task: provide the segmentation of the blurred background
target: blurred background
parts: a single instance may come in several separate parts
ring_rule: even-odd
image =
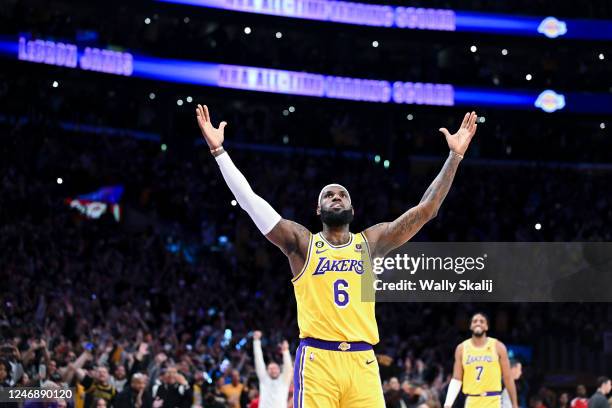
[[[323,185],[338,181],[350,190],[356,214],[352,231],[395,218],[418,201],[449,153],[439,127],[455,130],[468,109],[480,114],[478,131],[438,216],[414,238],[419,241],[611,241],[612,235],[612,141],[612,3],[606,0],[584,1],[372,1],[366,5],[319,0],[306,2],[191,1],[73,2],[68,1],[2,0],[0,4],[0,286],[0,386],[56,384],[78,387],[77,407],[121,406],[112,395],[128,389],[135,373],[145,373],[143,388],[153,402],[155,384],[170,383],[169,369],[191,385],[189,395],[171,406],[256,407],[258,384],[253,368],[252,331],[262,329],[265,360],[281,362],[280,341],[289,339],[292,355],[297,345],[298,331],[288,263],[282,254],[266,241],[234,200],[201,138],[195,118],[196,103],[209,105],[214,123],[226,120],[226,147],[255,190],[283,215],[317,232],[316,197]],[[518,384],[521,408],[584,408],[599,375],[612,374],[612,307],[608,304],[414,304],[378,304],[377,312],[382,342],[376,346],[388,407],[439,408],[451,373],[453,349],[468,333],[469,316],[483,309],[491,316],[490,334],[503,340],[524,369]]]

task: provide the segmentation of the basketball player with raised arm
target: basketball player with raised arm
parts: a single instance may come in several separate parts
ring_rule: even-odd
[[[443,408],[451,408],[461,388],[466,397],[465,408],[501,408],[502,378],[513,408],[518,408],[516,389],[510,366],[507,350],[504,344],[498,340],[487,336],[489,322],[487,316],[482,313],[476,313],[471,317],[470,328],[473,336],[459,344],[456,349],[452,380],[449,385],[445,402]]]
[[[315,209],[322,222],[322,231],[314,234],[298,223],[284,219],[263,199],[256,194],[223,147],[225,122],[221,122],[218,128],[213,127],[208,107],[197,105],[197,119],[203,136],[216,160],[225,181],[239,204],[250,216],[262,234],[287,256],[293,275],[301,342],[297,350],[294,374],[294,408],[385,408],[378,366],[372,347],[379,339],[374,302],[361,302],[361,276],[364,272],[364,257],[383,257],[389,252],[405,243],[419,231],[425,223],[435,217],[449,190],[457,169],[476,131],[477,116],[474,112],[466,114],[458,131],[452,135],[447,129],[440,129],[447,141],[450,151],[441,171],[426,191],[419,204],[411,208],[394,221],[377,224],[357,234],[350,233],[349,227],[354,215],[349,192],[340,184],[329,184],[320,191]]]

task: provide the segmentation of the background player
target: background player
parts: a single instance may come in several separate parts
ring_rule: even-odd
[[[513,408],[518,408],[516,389],[510,366],[507,350],[504,344],[498,340],[487,336],[488,326],[488,317],[482,313],[477,313],[472,316],[470,327],[472,337],[459,344],[456,349],[453,373],[453,378],[449,385],[444,407],[451,408],[461,388],[466,397],[465,408],[497,408],[501,407],[502,380],[508,392]]]
[[[291,381],[293,368],[288,343],[285,339],[281,346],[283,362],[282,370],[276,362],[270,362],[266,369],[261,342],[262,334],[260,330],[253,333],[253,347],[255,368],[259,383],[259,408],[286,408],[289,390],[289,386]]]
[[[372,345],[379,341],[373,302],[361,302],[361,276],[364,272],[364,257],[381,257],[406,242],[419,231],[421,227],[435,216],[449,190],[458,166],[476,131],[476,112],[466,114],[458,131],[454,135],[441,128],[450,150],[449,155],[441,171],[426,191],[419,204],[407,211],[394,221],[375,225],[358,234],[353,234],[348,230],[354,214],[349,191],[338,183],[324,186],[319,195],[316,211],[321,218],[323,231],[314,235],[300,224],[284,219],[264,200],[255,193],[223,148],[225,122],[221,122],[218,129],[213,127],[207,106],[197,106],[197,120],[203,135],[220,168],[223,177],[239,204],[250,216],[260,231],[288,257],[292,272],[297,305],[301,342],[297,351],[294,378],[294,408],[311,407],[328,407],[375,408],[384,406],[381,383]]]

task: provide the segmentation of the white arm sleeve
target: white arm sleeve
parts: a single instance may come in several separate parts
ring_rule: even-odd
[[[454,378],[450,381],[448,388],[445,401],[444,403],[444,407],[451,407],[455,401],[458,395],[461,388],[462,382]]]
[[[282,218],[266,201],[254,193],[247,180],[234,164],[226,151],[215,158],[218,164],[224,179],[226,183],[234,195],[239,205],[247,212],[262,234],[267,235]]]

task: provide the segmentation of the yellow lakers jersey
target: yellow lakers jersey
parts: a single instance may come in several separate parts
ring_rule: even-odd
[[[361,302],[361,286],[365,273],[371,273],[371,268],[365,267],[371,264],[368,244],[363,233],[351,234],[348,244],[335,246],[326,241],[321,232],[310,236],[307,258],[302,271],[292,279],[297,303],[300,338],[308,337],[331,341],[362,341],[372,344],[378,343],[379,339],[374,302]]]
[[[489,392],[501,391],[501,383],[502,379],[499,358],[496,348],[496,344],[497,340],[493,338],[488,338],[486,344],[482,347],[475,347],[470,338],[463,342],[462,360],[463,370],[463,393],[470,395],[478,395]]]

